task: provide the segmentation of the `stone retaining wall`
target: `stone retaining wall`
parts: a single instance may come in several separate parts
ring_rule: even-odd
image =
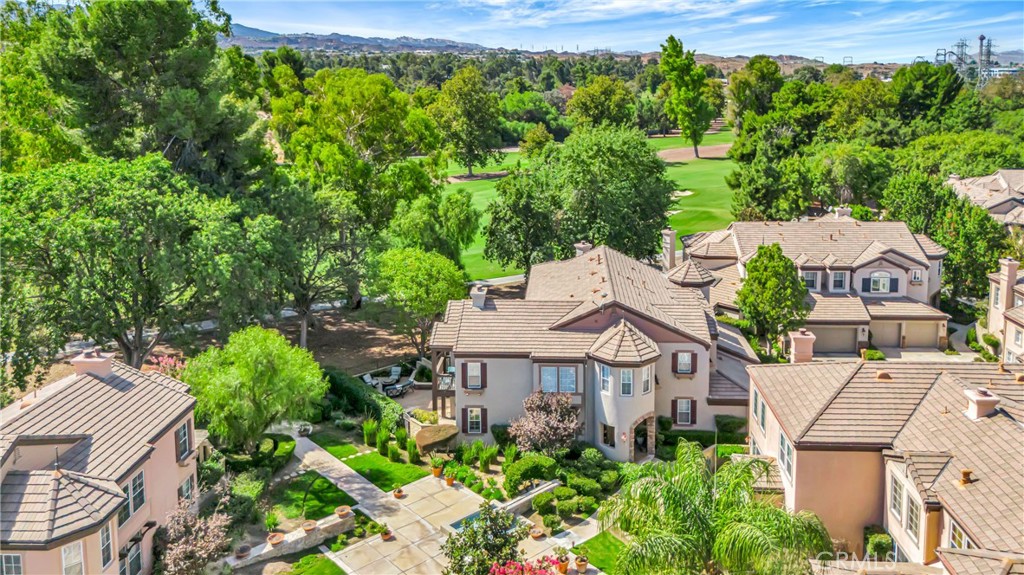
[[[285,541],[273,547],[266,543],[255,546],[245,558],[237,560],[233,554],[223,561],[232,568],[235,569],[298,552],[319,545],[328,539],[349,531],[353,530],[355,526],[355,517],[353,513],[343,519],[332,515],[317,522],[317,528],[307,534],[301,528],[285,534]]]

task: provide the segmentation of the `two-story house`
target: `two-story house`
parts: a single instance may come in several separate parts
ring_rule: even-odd
[[[718,326],[705,295],[715,279],[695,261],[675,266],[674,232],[665,231],[666,263],[664,272],[609,248],[578,244],[576,258],[545,263],[532,267],[524,299],[491,298],[480,285],[471,292],[471,299],[450,302],[443,321],[435,324],[430,343],[435,368],[435,408],[446,412],[451,406],[464,439],[490,438],[490,425],[507,424],[523,413],[523,400],[534,391],[570,393],[580,410],[581,438],[598,446],[608,457],[627,462],[653,455],[657,416],[669,417],[676,428],[715,429],[714,414],[746,415],[746,364],[757,361],[752,349],[734,327]]]
[[[925,236],[911,233],[904,222],[864,222],[848,217],[845,210],[837,210],[836,214],[814,221],[792,222],[736,222],[723,230],[698,234],[687,240],[686,251],[689,258],[699,262],[720,280],[711,290],[711,302],[721,313],[738,314],[736,295],[746,275],[745,265],[756,255],[758,246],[779,244],[784,254],[792,260],[809,291],[808,300],[810,311],[805,324],[816,336],[815,353],[855,353],[868,346],[909,348],[913,347],[944,348],[947,344],[946,322],[950,316],[933,307],[938,303],[942,264],[946,250]]]
[[[1008,227],[1024,225],[1024,169],[1001,169],[990,175],[970,178],[963,178],[953,173],[946,182],[958,195],[983,208],[995,219]]]
[[[750,419],[748,424],[751,451],[775,459],[789,510],[813,510],[823,521],[833,538],[844,539],[857,554],[863,550],[863,529],[870,525],[882,525],[893,538],[897,560],[934,565],[945,555],[958,562],[964,549],[1014,557],[1024,552],[1024,494],[1024,369],[1008,370],[997,364],[975,363],[834,361],[750,367]]]
[[[3,575],[41,574],[56,575],[110,574],[133,575],[152,572],[153,564],[153,537],[156,529],[177,506],[180,498],[192,499],[197,490],[193,412],[195,401],[185,384],[159,373],[146,373],[112,360],[112,355],[90,350],[71,360],[77,372],[4,409],[0,446],[0,559]]]
[[[1008,363],[1024,363],[1024,277],[1019,274],[1019,262],[1011,258],[999,259],[1000,269],[989,275],[988,323],[985,329],[999,339],[1002,343],[1001,350],[1002,360]]]

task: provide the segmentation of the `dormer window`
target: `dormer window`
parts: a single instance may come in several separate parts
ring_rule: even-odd
[[[896,291],[896,281],[889,272],[881,271],[876,271],[871,273],[869,281],[870,283],[869,287],[871,293],[888,293]]]
[[[915,283],[920,283],[922,280],[922,271],[919,269],[915,269],[911,271],[911,281]]]
[[[832,274],[832,291],[846,291],[847,287],[846,286],[847,271],[833,271]]]
[[[817,286],[818,272],[814,271],[802,271],[802,277],[806,287],[810,290],[816,290]]]

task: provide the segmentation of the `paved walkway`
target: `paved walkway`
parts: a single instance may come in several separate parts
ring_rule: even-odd
[[[950,342],[953,348],[962,354],[969,355],[973,357],[978,354],[969,348],[966,340],[966,336],[969,329],[975,326],[975,322],[969,325],[963,325],[951,321],[946,325],[957,330],[950,337]]]

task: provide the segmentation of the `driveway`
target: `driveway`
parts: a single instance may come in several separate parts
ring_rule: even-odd
[[[945,353],[934,348],[899,348],[883,347],[878,349],[885,354],[887,360],[913,361],[922,362],[973,362],[974,358],[977,354],[973,352],[962,353],[959,355],[946,355]]]

